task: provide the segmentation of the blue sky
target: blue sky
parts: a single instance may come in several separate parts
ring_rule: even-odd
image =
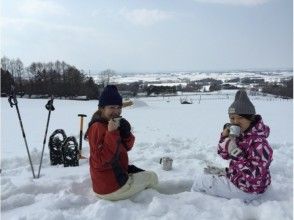
[[[119,0],[2,0],[0,24],[1,30],[1,56],[5,55],[10,59],[20,58],[27,67],[33,62],[45,62],[61,60],[86,71],[97,72],[110,68],[118,72],[198,71],[223,70],[293,68],[293,0]]]

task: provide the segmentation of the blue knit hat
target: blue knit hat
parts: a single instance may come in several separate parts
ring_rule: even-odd
[[[98,105],[99,107],[103,107],[109,105],[117,105],[122,106],[122,98],[118,91],[117,87],[114,85],[107,85],[104,89],[99,99],[99,103]]]
[[[249,99],[245,90],[240,90],[236,92],[235,99],[234,101],[229,108],[228,111],[229,114],[248,115],[254,115],[256,114],[254,105],[252,103]]]

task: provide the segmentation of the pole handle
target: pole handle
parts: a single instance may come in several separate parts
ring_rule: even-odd
[[[55,109],[53,105],[53,102],[54,98],[52,95],[49,101],[48,99],[47,105],[46,103],[45,108],[49,111],[54,111]]]
[[[15,86],[13,85],[11,85],[11,93],[8,99],[8,101],[11,107],[13,108],[13,105],[17,105],[18,103],[16,97],[15,90]]]

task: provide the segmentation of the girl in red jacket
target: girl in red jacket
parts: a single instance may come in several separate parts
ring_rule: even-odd
[[[269,168],[272,161],[273,151],[267,140],[270,130],[268,126],[264,124],[261,116],[255,113],[255,108],[249,99],[245,90],[239,90],[236,94],[234,101],[228,110],[230,120],[230,124],[225,124],[218,145],[218,154],[224,159],[229,161],[229,165],[227,168],[209,167],[204,168],[205,174],[198,174],[193,184],[192,191],[204,191],[209,194],[229,198],[239,198],[248,201],[256,198],[267,190],[271,182],[271,177]]]
[[[131,127],[128,121],[120,116],[122,111],[122,99],[115,85],[110,85],[106,86],[99,99],[99,108],[93,115],[86,133],[86,138],[88,139],[90,147],[90,175],[91,175],[93,191],[97,194],[98,197],[109,200],[117,200],[129,198],[136,193],[141,191],[146,188],[155,186],[158,182],[157,175],[151,171],[145,171],[132,165],[129,165],[128,151],[131,150],[134,144],[135,138],[131,131]]]

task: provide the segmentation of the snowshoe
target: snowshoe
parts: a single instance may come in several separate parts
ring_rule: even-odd
[[[63,159],[64,167],[73,166],[79,166],[79,155],[78,144],[76,138],[72,136],[69,136],[65,141],[62,147]]]
[[[49,139],[49,142],[48,147],[49,145],[50,159],[51,165],[55,165],[62,164],[63,162],[63,160],[62,147],[66,139],[67,138],[65,133],[64,130],[60,129],[56,129],[51,135]]]

